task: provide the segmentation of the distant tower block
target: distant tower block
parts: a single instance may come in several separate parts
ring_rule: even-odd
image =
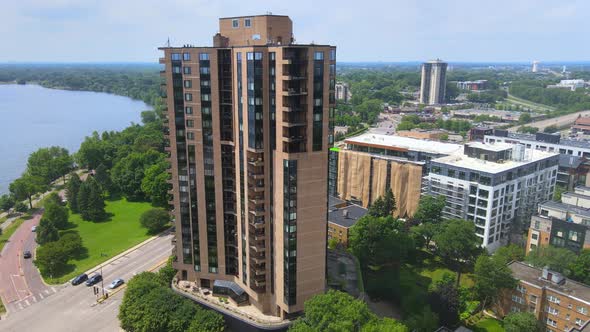
[[[532,72],[536,73],[537,72],[539,71],[540,63],[540,61],[535,60],[534,62],[533,60],[532,67]]]
[[[420,103],[429,105],[442,104],[445,102],[446,83],[446,78],[447,64],[440,59],[436,59],[422,64],[421,73]]]

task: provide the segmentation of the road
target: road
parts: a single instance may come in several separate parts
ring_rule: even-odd
[[[51,295],[42,298],[37,294],[33,293],[35,300],[29,297],[29,305],[20,307],[12,305],[8,306],[9,313],[5,320],[0,321],[0,331],[20,332],[25,331],[30,332],[41,331],[45,332],[58,331],[62,332],[73,331],[90,331],[111,332],[120,330],[117,315],[124,291],[115,292],[107,300],[100,304],[96,304],[96,297],[93,293],[93,289],[84,285],[73,286],[68,284],[55,287],[49,287]],[[115,278],[122,278],[127,281],[137,273],[155,268],[163,264],[170,255],[172,247],[171,243],[172,235],[161,235],[155,239],[109,262],[103,268],[104,288]],[[20,228],[27,230],[31,234],[29,225]],[[93,272],[101,270],[97,267]]]
[[[41,215],[36,213],[33,218],[25,221],[10,238],[4,247],[0,255],[0,295],[9,311],[16,310],[37,302],[37,300],[51,295],[55,292],[54,288],[47,287],[42,281],[37,270],[31,261],[34,259],[23,259],[23,252],[27,250],[34,252],[36,245],[34,238],[34,233],[30,231],[32,227],[38,225]]]
[[[573,123],[577,119],[579,115],[584,116],[590,116],[590,111],[582,111],[570,114],[569,114],[554,118],[538,121],[526,124],[526,126],[530,126],[538,128],[541,133],[546,127],[553,125],[557,126],[558,128],[567,126]],[[511,128],[507,129],[512,132],[516,132],[520,126],[509,127]]]
[[[374,127],[369,128],[368,132],[374,134],[391,135],[395,133],[397,126],[401,120],[401,116],[399,115],[389,114],[385,113],[381,113],[378,118],[377,123]]]

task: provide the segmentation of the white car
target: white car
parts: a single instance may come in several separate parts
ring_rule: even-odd
[[[107,287],[110,289],[114,289],[124,284],[124,280],[120,278],[113,280],[109,286]]]
[[[32,232],[36,232],[37,226],[33,226],[31,229]]]

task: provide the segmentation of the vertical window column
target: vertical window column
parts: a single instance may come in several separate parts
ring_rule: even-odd
[[[312,151],[322,151],[323,139],[322,135],[323,129],[323,103],[324,86],[323,82],[324,78],[324,52],[318,51],[314,53],[314,76],[313,80],[314,84],[313,95],[313,132]]]
[[[296,293],[297,289],[296,285],[297,237],[297,160],[284,160],[283,165],[284,189],[283,198],[284,248],[284,302],[289,305],[296,305]]]

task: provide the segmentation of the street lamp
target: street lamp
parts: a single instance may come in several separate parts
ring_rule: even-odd
[[[102,295],[104,299],[105,293],[104,286],[104,282],[103,267],[104,263],[101,263],[100,269],[101,271],[101,281]],[[108,255],[102,252],[100,254],[101,257],[108,257]]]

